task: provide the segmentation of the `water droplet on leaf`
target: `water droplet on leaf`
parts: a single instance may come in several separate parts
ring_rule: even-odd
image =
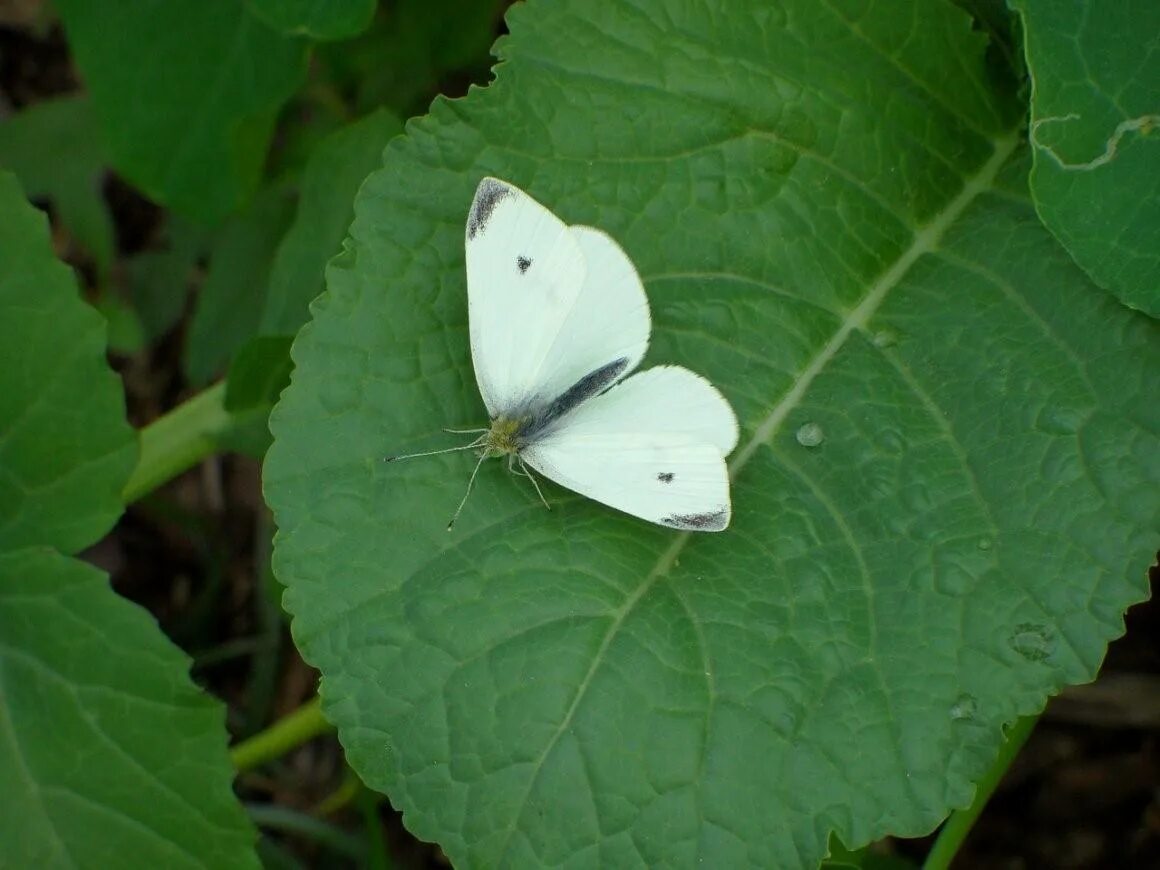
[[[798,428],[795,437],[799,444],[805,447],[810,448],[818,447],[824,441],[825,435],[821,426],[814,422],[807,422]]]
[[[1042,662],[1049,658],[1055,648],[1055,640],[1051,631],[1045,626],[1034,623],[1021,623],[1016,625],[1009,637],[1008,642],[1012,649],[1021,656],[1029,661]]]
[[[880,348],[887,348],[892,347],[897,344],[898,338],[897,333],[889,329],[883,329],[874,333],[872,340],[874,346]]]
[[[950,709],[950,716],[952,720],[960,721],[973,719],[976,715],[978,710],[978,703],[976,698],[972,695],[968,693],[960,694]]]

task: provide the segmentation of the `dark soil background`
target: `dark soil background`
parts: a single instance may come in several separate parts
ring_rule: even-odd
[[[260,496],[260,462],[242,456],[217,456],[130,508],[113,532],[86,556],[111,574],[116,590],[151,611],[169,637],[192,655],[194,679],[226,704],[233,738],[251,735],[314,697],[318,675],[297,654],[278,603],[280,591],[268,568],[272,523]],[[1127,634],[1111,646],[1101,676],[1094,684],[1073,689],[1054,700],[979,821],[956,862],[956,868],[1160,868],[1160,610],[1154,597],[1127,613]],[[248,803],[269,804],[313,815],[358,836],[368,822],[380,822],[395,865],[404,869],[448,866],[438,848],[413,840],[385,800],[368,798],[346,766],[336,738],[321,736],[271,765],[238,778],[238,793]],[[80,88],[62,33],[44,18],[42,4],[28,0],[0,0],[0,124],[21,108]],[[141,427],[190,395],[180,369],[183,322],[139,354],[110,358],[124,379],[130,420]],[[109,173],[102,191],[114,219],[120,260],[161,244],[166,214]],[[291,856],[305,866],[340,867],[353,865],[311,836],[266,828],[265,847],[272,860]],[[57,253],[76,267],[87,294],[94,296],[92,264],[73,245],[65,228],[53,221]],[[879,843],[874,851],[921,862],[931,839]],[[443,93],[464,93],[469,78],[440,83]],[[125,279],[121,262],[114,266],[112,283]],[[195,269],[188,281],[194,294],[202,271]],[[51,215],[53,203],[39,202]],[[1154,594],[1160,574],[1153,570]]]

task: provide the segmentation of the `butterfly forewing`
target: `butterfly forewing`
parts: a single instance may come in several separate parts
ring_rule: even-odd
[[[553,400],[589,374],[623,358],[622,376],[638,364],[648,343],[649,323],[647,300],[635,270],[625,253],[605,233],[585,227],[568,227],[551,212],[515,186],[488,177],[479,184],[467,224],[466,253],[472,354],[478,385],[491,416],[502,416]]]

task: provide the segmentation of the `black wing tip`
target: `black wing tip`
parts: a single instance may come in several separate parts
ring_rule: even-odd
[[[690,514],[675,514],[664,517],[659,520],[660,524],[676,529],[688,531],[722,531],[729,525],[730,517],[730,508],[726,505],[712,511]]]
[[[515,188],[509,184],[493,177],[485,177],[479,182],[469,214],[467,225],[467,239],[472,240],[478,234],[486,230],[487,223],[498,204],[506,198],[514,194]]]

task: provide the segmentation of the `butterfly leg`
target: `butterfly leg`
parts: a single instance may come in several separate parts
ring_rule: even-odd
[[[524,461],[517,454],[509,455],[509,468],[511,468],[513,459],[518,463],[519,469],[511,469],[515,473],[521,474],[529,479],[532,483],[541,501],[547,510],[552,510],[544,496],[535,477],[528,468]]]
[[[489,455],[487,451],[483,451],[480,456],[469,478],[465,492],[459,504],[447,525],[447,531],[450,532],[462,510],[469,496],[479,470],[485,460]]]

